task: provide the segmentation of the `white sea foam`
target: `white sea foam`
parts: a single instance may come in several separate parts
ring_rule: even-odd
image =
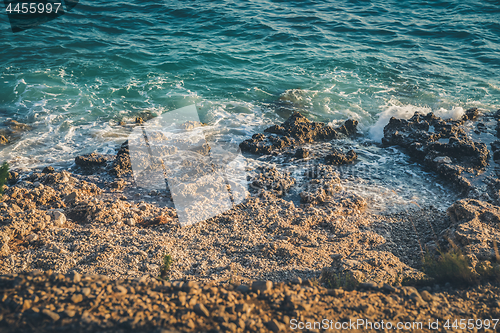
[[[369,133],[371,139],[375,141],[380,141],[384,135],[383,132],[384,127],[388,124],[391,117],[394,117],[400,119],[409,119],[417,112],[425,115],[433,111],[438,116],[445,119],[458,119],[463,116],[465,110],[461,107],[453,107],[449,109],[440,108],[436,110],[432,110],[429,106],[418,106],[410,104],[403,104],[393,98],[384,105],[380,107],[383,111],[378,114],[378,119],[374,125],[370,128]]]

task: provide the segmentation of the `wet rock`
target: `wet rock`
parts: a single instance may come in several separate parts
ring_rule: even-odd
[[[500,160],[500,141],[498,140],[491,143],[491,149],[493,153],[493,158],[495,161]]]
[[[244,151],[256,154],[270,154],[275,151],[278,151],[290,146],[294,146],[300,144],[322,141],[327,141],[338,138],[344,135],[350,136],[356,134],[356,127],[358,122],[354,120],[348,120],[343,125],[336,129],[333,128],[320,122],[312,122],[298,112],[294,112],[282,125],[274,125],[268,128],[264,132],[268,135],[260,134],[254,134],[251,139],[245,140],[240,144],[240,148]]]
[[[472,169],[480,170],[488,165],[489,151],[484,143],[473,141],[465,132],[461,126],[466,119],[475,119],[475,111],[469,110],[461,121],[444,120],[431,113],[424,115],[417,113],[408,120],[391,118],[388,125],[384,128],[384,136],[381,141],[385,145],[397,145],[407,149],[409,155],[415,159],[425,164],[443,176],[466,190],[471,190],[471,184],[466,176],[474,177]]]
[[[355,160],[357,159],[357,155],[354,150],[351,150],[346,153],[344,153],[339,149],[335,149],[333,152],[325,157],[326,164],[339,165],[351,163]]]
[[[54,173],[55,171],[55,170],[52,166],[49,166],[45,167],[42,171],[42,173],[46,173],[46,174],[50,173]]]
[[[115,181],[114,181],[109,184],[109,187],[114,191],[120,191],[124,189],[127,183],[126,182],[126,181],[120,179]]]
[[[303,159],[303,158],[307,158],[310,154],[310,152],[306,149],[302,148],[298,148],[295,153],[295,157]]]
[[[198,121],[188,121],[184,123],[179,125],[179,128],[186,130],[192,130],[199,127],[203,126],[203,123],[202,123]]]
[[[21,123],[15,120],[11,119],[4,122],[4,125],[8,127],[13,131],[17,131],[16,132],[31,130],[31,126],[23,123]]]
[[[463,119],[466,120],[471,120],[469,121],[475,120],[479,117],[480,113],[478,109],[479,108],[470,108],[472,109],[468,109],[463,116]]]
[[[258,133],[260,134],[254,134],[251,139],[243,141],[240,145],[241,150],[244,151],[255,154],[269,154],[277,149],[281,149],[286,147],[295,145],[297,143],[294,139],[287,137],[282,137],[275,135],[265,135]]]
[[[19,179],[19,175],[18,173],[13,171],[9,171],[7,179],[7,183],[10,185],[12,185],[16,184]]]
[[[128,141],[127,139],[121,146],[119,150],[113,163],[111,173],[119,177],[132,173],[132,167],[130,159]]]
[[[100,154],[93,152],[93,153],[76,157],[75,160],[75,164],[83,168],[92,168],[100,166],[105,165],[107,161],[107,158]]]
[[[71,192],[71,193],[67,195],[64,197],[64,201],[67,203],[71,203],[76,201],[78,197],[78,193],[76,192]]]
[[[6,145],[14,142],[20,139],[23,132],[31,130],[31,126],[19,122],[11,119],[6,121],[0,125],[0,145]]]

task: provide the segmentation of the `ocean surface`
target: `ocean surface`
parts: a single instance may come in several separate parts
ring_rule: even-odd
[[[0,124],[11,118],[34,127],[12,144],[0,148],[0,161],[9,161],[13,167],[24,168],[70,164],[76,155],[93,152],[110,153],[130,134],[130,129],[120,125],[120,121],[130,121],[145,112],[155,115],[196,103],[202,121],[210,125],[217,138],[237,143],[272,124],[282,122],[288,114],[279,111],[279,103],[292,103],[310,118],[335,124],[348,118],[358,119],[365,142],[380,142],[383,128],[391,116],[410,117],[415,111],[434,112],[443,117],[459,117],[467,108],[476,107],[488,113],[500,108],[500,5],[498,0],[403,1],[319,0],[284,1],[257,0],[249,1],[124,1],[82,0],[72,11],[57,19],[33,29],[13,34],[3,5],[0,19]],[[360,161],[370,164],[377,161],[390,167],[397,162],[389,157],[401,154],[382,152],[375,146],[360,151]],[[391,180],[421,172],[407,160],[401,175],[391,175]]]

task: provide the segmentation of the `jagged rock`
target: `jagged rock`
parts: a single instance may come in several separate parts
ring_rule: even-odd
[[[351,150],[344,154],[341,150],[338,149],[334,150],[332,154],[326,155],[325,160],[327,164],[338,165],[346,164],[351,163],[355,160],[357,159],[357,155],[355,151]]]
[[[18,173],[13,171],[9,171],[8,175],[7,182],[9,185],[13,185],[17,182],[19,178],[19,174]]]
[[[42,173],[54,173],[55,171],[55,170],[52,166],[49,166],[45,167],[42,171]]]
[[[17,121],[12,119],[11,119],[4,122],[4,125],[8,127],[13,131],[19,132],[22,131],[31,130],[32,127],[31,126]]]
[[[296,181],[289,173],[285,173],[279,172],[276,168],[272,167],[270,168],[266,167],[261,169],[262,172],[258,174],[253,178],[249,182],[251,188],[255,190],[260,191],[265,190],[270,191],[279,197],[285,196],[296,183]]]
[[[113,172],[116,176],[121,177],[124,175],[129,174],[132,172],[132,167],[130,159],[128,141],[127,139],[121,146],[119,150],[113,163],[112,170],[112,174]]]
[[[471,120],[469,121],[475,120],[479,117],[480,113],[478,109],[479,108],[470,108],[472,109],[468,109],[463,116],[463,119],[466,120]]]
[[[298,112],[294,112],[282,125],[274,125],[266,129],[264,133],[272,133],[267,135],[261,134],[254,134],[251,139],[245,140],[240,144],[240,148],[244,151],[256,154],[270,154],[274,151],[299,144],[309,143],[321,141],[327,141],[338,138],[343,135],[350,136],[356,134],[357,121],[351,119],[346,121],[343,125],[336,129],[333,128],[320,122],[312,122]]]
[[[473,199],[463,199],[456,202],[448,208],[447,213],[451,217],[452,224],[444,233],[454,243],[464,248],[467,254],[471,254],[482,260],[489,260],[495,257],[494,243],[500,244],[500,207],[486,202]]]
[[[498,140],[491,143],[491,149],[493,153],[493,159],[496,160],[500,160],[500,140]]]
[[[101,155],[94,152],[93,153],[81,156],[76,157],[75,160],[75,164],[81,167],[86,168],[92,168],[98,166],[100,166],[106,164],[107,160],[107,158]]]
[[[251,139],[245,140],[240,145],[241,150],[244,151],[255,154],[271,154],[273,150],[277,149],[281,149],[289,146],[293,146],[297,143],[294,139],[287,137],[281,137],[277,135],[266,135],[258,133],[253,135]]]
[[[449,120],[445,121],[431,113],[424,115],[416,113],[409,120],[392,118],[384,129],[384,136],[381,141],[385,145],[397,145],[407,149],[409,155],[415,159],[422,162],[440,174],[467,190],[471,189],[470,181],[464,176],[465,172],[472,175],[474,169],[482,169],[488,165],[489,151],[484,143],[476,142],[469,138],[460,126],[467,120],[476,118],[476,111],[471,109],[467,111],[462,120],[457,121]]]
[[[9,143],[9,141],[5,136],[1,135],[0,136],[0,145],[7,145],[5,144]]]
[[[295,157],[303,159],[303,158],[307,158],[310,154],[310,152],[306,149],[302,148],[298,148],[295,153]]]

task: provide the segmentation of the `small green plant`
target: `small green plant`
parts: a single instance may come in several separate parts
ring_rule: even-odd
[[[167,254],[166,253],[163,257],[163,261],[161,266],[160,269],[160,275],[159,279],[165,280],[168,281],[169,279],[168,274],[170,270],[172,262],[173,262],[171,255]]]
[[[349,274],[341,275],[337,273],[333,273],[327,270],[323,270],[321,274],[320,281],[322,283],[327,287],[325,288],[331,289],[342,288],[348,290],[352,290],[356,288],[359,284],[359,283],[353,276]]]
[[[5,161],[0,168],[0,197],[2,196],[3,192],[3,186],[6,184],[9,173],[8,174],[9,167],[7,163]]]
[[[436,283],[442,284],[449,283],[458,286],[465,286],[477,283],[477,278],[471,268],[467,258],[458,247],[454,246],[451,250],[445,253],[440,253],[440,256],[436,259],[433,255],[427,254],[424,256],[422,270]]]
[[[471,266],[468,259],[457,246],[450,241],[452,248],[447,252],[439,251],[439,255],[437,258],[427,252],[422,261],[422,271],[426,273],[426,277],[422,279],[407,279],[403,280],[403,285],[426,286],[436,284],[444,284],[448,283],[452,285],[461,287],[475,285],[490,282],[500,283],[500,256],[498,253],[497,243],[493,243],[496,257],[496,262],[485,261],[481,261],[476,264],[475,269]]]

